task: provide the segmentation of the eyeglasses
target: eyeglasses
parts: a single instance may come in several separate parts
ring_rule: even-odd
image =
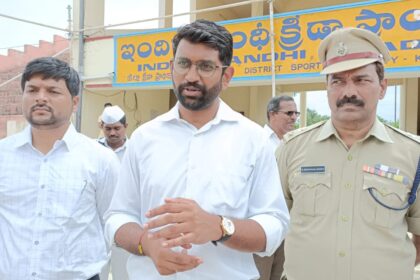
[[[186,58],[176,58],[173,63],[174,67],[174,71],[182,75],[187,74],[190,69],[192,65],[195,65],[198,73],[201,77],[211,77],[219,67],[223,69],[229,67],[227,66],[220,66],[211,61],[199,61],[194,63],[190,60]]]
[[[300,116],[300,112],[296,111],[279,111],[281,110],[275,112],[280,112],[290,117],[294,116],[292,115],[295,114],[297,118],[298,117]]]

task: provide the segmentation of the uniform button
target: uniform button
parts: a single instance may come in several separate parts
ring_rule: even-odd
[[[42,213],[40,212],[39,211],[38,216],[42,216]]]
[[[39,241],[35,241],[34,244],[37,245],[39,244]]]
[[[345,222],[349,221],[349,217],[347,216],[342,216],[342,221]]]
[[[346,183],[345,186],[346,189],[351,189],[351,184],[350,183]]]
[[[43,162],[47,162],[49,160],[47,159],[43,159]]]
[[[353,159],[351,154],[350,153],[347,157],[348,160],[351,161],[353,160],[351,159]]]
[[[42,186],[41,184],[41,189],[44,189],[45,187],[44,183]]]
[[[36,276],[38,274],[36,272],[32,272],[32,276]]]
[[[340,257],[345,257],[346,255],[347,254],[343,251],[340,251],[339,254]]]

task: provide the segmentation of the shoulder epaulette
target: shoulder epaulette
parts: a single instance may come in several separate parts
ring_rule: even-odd
[[[296,129],[289,132],[283,136],[283,141],[286,142],[287,142],[294,138],[298,136],[314,129],[323,125],[326,121],[320,121],[320,122],[313,124],[309,126]]]
[[[419,144],[420,144],[420,136],[416,135],[413,134],[399,129],[392,126],[384,123],[385,126],[389,128],[406,137],[414,141]]]

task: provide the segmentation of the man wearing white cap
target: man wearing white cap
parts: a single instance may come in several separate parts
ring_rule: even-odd
[[[391,59],[388,49],[380,37],[369,31],[356,28],[343,28],[335,31],[324,39],[319,48],[319,58],[324,67],[321,73],[326,75],[329,106],[331,110],[331,119],[284,135],[284,144],[277,153],[278,165],[285,196],[291,214],[291,226],[285,242],[285,273],[282,279],[295,280],[359,280],[363,279],[400,280],[413,279],[414,264],[419,263],[420,201],[415,199],[418,184],[414,177],[420,177],[418,170],[420,151],[420,142],[409,134],[381,123],[376,116],[377,102],[385,96],[388,82],[384,78],[384,64]],[[406,233],[413,233],[414,245]]]
[[[111,148],[117,155],[121,162],[121,160],[127,147],[127,143],[126,130],[127,126],[126,117],[124,112],[119,106],[115,105],[113,106],[109,106],[105,108],[101,116],[101,127],[104,133],[104,137],[98,139],[98,142],[107,147]]]

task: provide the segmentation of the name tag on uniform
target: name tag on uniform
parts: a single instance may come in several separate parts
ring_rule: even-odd
[[[312,173],[320,174],[324,174],[326,169],[325,166],[302,166],[301,169],[301,174],[314,174]]]

